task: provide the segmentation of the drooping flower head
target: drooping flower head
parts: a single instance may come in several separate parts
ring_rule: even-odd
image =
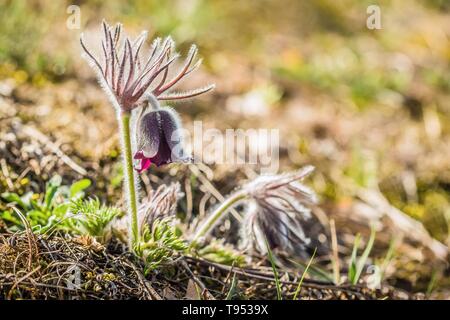
[[[241,237],[246,248],[265,254],[267,253],[266,240],[270,248],[286,253],[293,257],[307,258],[309,255],[308,251],[317,247],[317,238],[323,227],[311,214],[311,206],[317,203],[317,198],[313,190],[299,183],[315,169],[311,166],[307,166],[298,171],[281,175],[261,176],[244,186],[244,190],[249,194],[249,203],[241,231]]]
[[[133,158],[139,163],[134,168],[140,173],[147,169],[153,163],[157,166],[165,165],[174,162],[180,162],[184,163],[191,162],[192,158],[185,152],[180,120],[177,113],[171,107],[160,107],[158,102],[153,96],[148,95],[148,106],[142,106],[141,113],[138,118],[136,128],[137,150]]]
[[[201,59],[194,63],[198,51],[195,45],[192,46],[183,66],[172,77],[168,78],[171,65],[178,59],[179,55],[173,53],[175,44],[169,36],[163,40],[159,38],[154,40],[149,52],[144,54],[143,46],[147,37],[147,31],[142,32],[133,42],[127,37],[122,38],[122,25],[118,24],[113,28],[103,21],[102,26],[103,38],[101,44],[102,58],[98,58],[86,47],[82,35],[80,39],[81,45],[85,53],[84,55],[90,64],[97,72],[99,80],[109,96],[114,106],[123,112],[128,112],[137,107],[141,99],[145,93],[150,93],[159,100],[180,100],[190,98],[207,92],[214,88],[214,84],[186,92],[174,92],[170,91],[176,84],[190,74],[201,64]]]

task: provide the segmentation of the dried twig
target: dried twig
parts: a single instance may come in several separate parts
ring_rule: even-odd
[[[398,209],[391,205],[381,192],[377,190],[361,189],[356,192],[358,197],[379,212],[379,216],[373,218],[379,219],[385,214],[393,223],[398,230],[404,233],[406,237],[421,243],[432,251],[437,258],[444,260],[448,257],[448,247],[430,236],[428,232],[421,223],[408,216]]]
[[[82,175],[87,175],[87,171],[75,162],[67,155],[48,137],[36,128],[27,125],[23,125],[21,129],[27,135],[32,139],[36,139],[62,160],[63,162],[76,172]]]
[[[340,284],[340,265],[338,249],[337,237],[335,223],[334,219],[330,219],[330,229],[332,245],[332,256],[334,279],[336,284]]]

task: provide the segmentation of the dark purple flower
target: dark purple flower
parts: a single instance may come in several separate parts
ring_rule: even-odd
[[[157,108],[145,113],[145,109],[142,115],[138,118],[136,131],[137,137],[137,150],[133,158],[140,163],[135,168],[140,173],[149,168],[152,163],[158,166],[175,162],[191,162],[191,157],[185,154],[183,144],[180,121],[176,112],[172,109],[168,107],[161,108]]]

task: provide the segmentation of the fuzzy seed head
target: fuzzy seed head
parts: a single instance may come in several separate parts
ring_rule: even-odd
[[[313,246],[313,240],[314,234],[310,234],[311,230],[310,226],[319,223],[312,218],[311,207],[317,203],[317,197],[313,190],[299,183],[315,169],[311,166],[307,166],[299,171],[280,175],[262,176],[249,183],[244,187],[250,198],[243,224],[241,230],[242,243],[245,248],[256,251],[262,254],[267,254],[266,239],[271,249],[275,249],[293,256],[304,258],[308,257],[308,252]]]

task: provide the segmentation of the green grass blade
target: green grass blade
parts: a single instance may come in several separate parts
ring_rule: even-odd
[[[353,284],[356,274],[357,254],[357,252],[360,240],[360,234],[357,234],[355,238],[353,248],[351,257],[349,265],[348,274],[348,278]]]
[[[226,300],[232,300],[235,295],[236,295],[237,291],[237,286],[238,282],[236,277],[236,273],[234,273],[233,276],[230,288],[225,299]]]
[[[357,283],[361,275],[365,265],[373,246],[375,239],[376,232],[374,226],[371,226],[371,232],[369,240],[364,251],[357,264],[356,272],[353,284]]]
[[[309,275],[315,279],[316,280],[326,281],[327,282],[332,283],[334,282],[333,275],[326,271],[316,266],[311,265],[309,268]],[[289,259],[289,261],[295,264],[295,265],[304,269],[306,268],[307,264]]]
[[[307,273],[310,266],[311,265],[316,253],[317,248],[315,248],[313,253],[302,275],[295,293],[293,299],[293,300],[297,300],[297,297],[301,289],[302,284],[305,276]]]
[[[277,298],[278,300],[282,300],[282,295],[281,286],[277,269],[276,268],[274,259],[273,255],[266,238],[265,237],[265,241],[268,253],[268,257],[271,264],[272,269],[274,274],[277,292]]]
[[[427,287],[426,294],[427,297],[429,297],[432,293],[436,286],[437,280],[437,273],[435,269],[432,273],[431,278]]]
[[[397,247],[398,238],[392,238],[390,242],[388,250],[384,259],[381,265],[381,279],[383,279],[385,274],[386,270],[391,262],[394,256],[395,251]]]

